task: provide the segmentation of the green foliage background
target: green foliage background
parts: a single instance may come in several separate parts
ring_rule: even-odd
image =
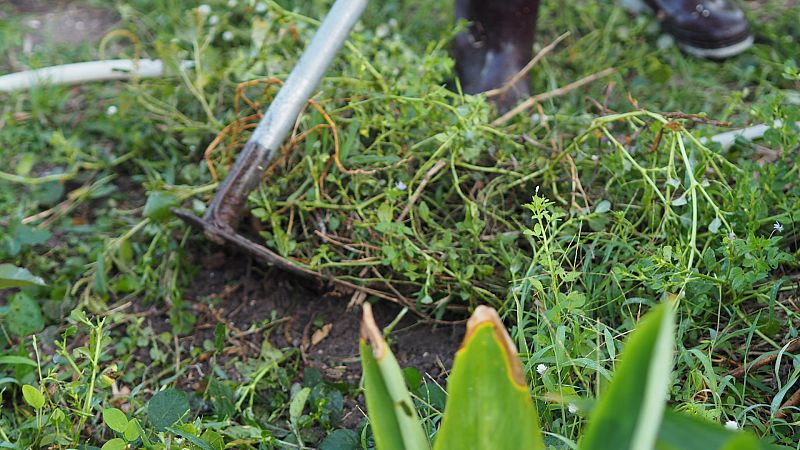
[[[798,129],[797,13],[779,1],[747,5],[760,43],[744,55],[718,64],[681,55],[650,18],[635,18],[608,2],[545,3],[541,14],[537,50],[567,31],[572,34],[533,71],[533,91],[545,92],[610,66],[618,69],[613,76],[540,105],[503,126],[490,125],[496,114],[483,98],[459,95],[447,44],[455,33],[448,3],[411,0],[374,3],[314,97],[337,127],[342,171],[332,159],[335,140],[324,116],[310,107],[298,122],[297,135],[309,131],[280,161],[248,203],[264,245],[325,275],[373,286],[426,318],[451,318],[482,302],[495,306],[511,326],[536,397],[591,398],[607,383],[625,337],[645,310],[670,295],[678,296],[677,359],[670,399],[680,409],[720,422],[733,420],[776,442],[792,444],[797,426],[776,414],[799,376],[795,356],[782,355],[787,368],[772,374],[767,368],[738,380],[727,373],[751,352],[775,352],[798,335],[795,301]],[[167,60],[172,75],[165,79],[71,87],[45,87],[2,97],[0,155],[8,165],[0,175],[0,258],[44,278],[47,284],[4,296],[2,353],[29,358],[34,355],[30,333],[50,329],[49,341],[62,343],[36,364],[3,365],[5,385],[50,383],[46,422],[36,422],[17,394],[0,421],[5,434],[25,444],[74,439],[77,423],[97,423],[97,442],[113,435],[92,415],[111,395],[104,375],[151,394],[176,380],[172,339],[190,332],[195,318],[183,297],[198,269],[187,262],[186,249],[208,244],[163,211],[178,203],[201,214],[216,186],[202,153],[226,125],[253,112],[233,105],[239,83],[265,77],[286,78],[330,1],[209,1],[209,17],[182,1],[133,0],[124,2],[93,1],[94,6],[114,6],[146,56]],[[216,428],[229,439],[319,442],[338,425],[324,405],[337,404],[348,391],[319,382],[306,400],[291,388],[299,366],[297,352],[264,346],[257,361],[231,363],[256,382],[241,385],[212,377],[208,390],[197,395],[225,425]],[[141,318],[112,313],[113,332],[89,320],[67,319],[74,308],[99,313],[132,301],[169,308],[171,330],[163,333],[141,326]],[[783,121],[760,141],[723,150],[701,140],[723,130],[713,122],[669,113],[680,111],[742,126]],[[45,47],[2,64],[3,71],[99,58],[98,45]],[[568,440],[578,437],[584,421],[560,405],[549,404],[539,413],[545,429]],[[247,133],[226,137],[210,159],[223,177]],[[22,21],[0,22],[0,50],[15,49],[25,32]],[[104,360],[92,356],[96,346],[73,355],[71,343],[98,334]],[[274,94],[275,86],[245,89],[260,110]],[[118,37],[102,53],[129,58],[134,52],[128,41]],[[83,389],[91,373],[99,379],[97,397]],[[210,340],[205,349],[193,349],[189,360],[217,347]],[[195,61],[194,70],[178,72],[181,60]],[[132,396],[139,415],[147,397]],[[150,354],[150,365],[134,357],[139,350]],[[15,315],[32,309],[26,327]],[[410,199],[436,166],[413,205]],[[438,412],[432,407],[424,419],[436,423]],[[199,436],[209,423],[184,432]],[[370,445],[365,431],[360,446]]]

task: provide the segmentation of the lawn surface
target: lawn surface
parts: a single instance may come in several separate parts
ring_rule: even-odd
[[[588,76],[593,81],[502,121],[485,98],[459,95],[448,44],[457,31],[448,2],[373,1],[249,203],[240,232],[317,276],[299,277],[211,243],[168,212],[175,205],[201,215],[263,110],[297,60],[331,2],[224,0],[193,3],[149,0],[95,1],[0,3],[0,73],[103,58],[160,57],[170,67],[167,78],[66,87],[45,86],[0,97],[0,262],[27,268],[47,285],[0,290],[0,396],[0,438],[14,448],[122,445],[139,437],[170,445],[200,437],[212,447],[361,449],[372,446],[359,387],[358,304],[376,302],[380,325],[392,325],[389,339],[412,384],[420,385],[420,409],[430,433],[436,429],[445,400],[443,388],[469,312],[480,303],[498,309],[518,346],[550,445],[576,441],[586,422],[566,406],[578,398],[592,398],[606,385],[627,336],[643,313],[666,298],[678,299],[677,356],[670,405],[719,423],[734,422],[771,442],[797,447],[800,396],[795,385],[800,375],[798,254],[800,118],[800,6],[793,0],[743,2],[757,35],[754,49],[719,64],[683,55],[650,17],[635,17],[607,1],[545,2],[534,51],[563,38],[533,69],[533,92],[546,93]],[[720,132],[761,123],[774,125],[761,140],[722,148],[705,139]],[[740,371],[759,358],[770,363]]]

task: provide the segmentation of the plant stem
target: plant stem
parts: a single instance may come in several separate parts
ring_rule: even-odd
[[[93,400],[93,392],[96,380],[98,365],[101,354],[104,319],[100,319],[96,326],[89,324],[91,328],[90,334],[94,334],[95,342],[94,351],[90,359],[91,368],[92,370],[87,393],[85,399],[80,420],[74,438],[77,441],[88,417],[91,415],[92,404]]]

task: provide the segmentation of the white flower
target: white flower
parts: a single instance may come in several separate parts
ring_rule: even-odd
[[[118,111],[118,107],[114,105],[112,105],[107,108],[106,113],[107,116],[111,116],[115,115]]]
[[[215,15],[214,15],[209,18],[209,24],[213,26],[218,24],[219,22],[219,16]]]
[[[739,428],[739,426],[736,420],[729,420],[725,423],[724,427],[730,430],[738,430]]]
[[[397,181],[395,185],[395,187],[399,190],[403,191],[407,189],[407,185],[402,181]]]
[[[211,10],[210,6],[206,4],[202,4],[196,8],[201,15],[206,15],[210,14]]]
[[[234,39],[234,35],[233,32],[229,31],[225,31],[222,35],[222,39],[225,41],[231,41]]]
[[[267,7],[266,3],[258,3],[255,7],[255,12],[258,13],[262,13],[266,11],[267,9]]]
[[[237,6],[237,0],[228,0],[227,5],[228,7],[232,8],[236,6]]]
[[[782,224],[780,222],[776,221],[773,225],[773,229],[776,231],[780,233],[783,232],[784,228]]]
[[[576,414],[578,411],[578,406],[573,403],[569,403],[568,406],[568,410],[570,414]]]
[[[674,46],[674,37],[668,34],[664,33],[656,40],[656,45],[659,50],[664,50],[670,48]]]
[[[389,26],[385,24],[380,24],[376,29],[376,36],[381,39],[382,39],[389,35],[390,34],[390,30]]]
[[[728,235],[729,240],[733,241],[736,237],[735,233],[734,232],[730,232]]]
[[[538,372],[541,376],[542,375],[547,371],[547,366],[543,364],[538,364],[536,368],[537,374]]]

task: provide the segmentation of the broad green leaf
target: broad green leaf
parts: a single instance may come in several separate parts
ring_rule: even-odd
[[[673,356],[674,334],[674,315],[672,303],[665,303],[653,309],[639,324],[628,340],[613,378],[606,392],[601,393],[598,404],[590,420],[580,448],[584,450],[629,450],[650,449],[654,447],[666,403],[665,399],[669,389]]]
[[[11,297],[5,319],[9,331],[16,336],[27,336],[40,331],[44,328],[44,320],[38,303],[32,299],[29,295],[23,292],[18,292]]]
[[[772,450],[789,449],[784,447],[760,444],[756,437],[749,433],[729,430],[720,425],[712,423],[702,418],[667,410],[664,414],[656,445],[656,450]]]
[[[461,348],[457,352],[447,387],[448,397],[443,422],[434,445],[434,450],[468,449],[481,450],[516,449],[534,450],[545,449],[538,419],[515,347],[495,310],[485,306],[479,306],[468,322],[466,335]]]
[[[43,279],[30,273],[27,269],[15,266],[11,264],[0,264],[0,289],[29,286],[34,285],[44,286],[46,285]]]
[[[45,401],[44,397],[40,390],[30,385],[22,385],[22,391],[25,402],[34,408],[38,410],[43,408]]]
[[[172,389],[168,389],[157,393],[151,398],[147,405],[148,414],[148,418],[151,424],[155,427],[157,431],[164,431],[166,428],[175,423],[188,411],[189,405],[186,396],[183,392]]]
[[[26,246],[45,244],[46,242],[52,235],[50,231],[36,227],[28,226],[20,223],[16,225],[14,234],[16,239],[21,245]]]
[[[360,347],[364,378],[365,393],[370,421],[376,444],[376,450],[426,450],[430,447],[405,384],[403,374],[394,356],[382,336],[374,320],[369,302],[363,305],[363,316]]]
[[[116,408],[107,408],[102,410],[102,414],[103,420],[109,428],[119,433],[124,433],[128,425],[128,421],[125,414],[120,410]]]
[[[102,446],[101,450],[122,450],[126,448],[127,444],[123,439],[115,438],[108,441]]]

